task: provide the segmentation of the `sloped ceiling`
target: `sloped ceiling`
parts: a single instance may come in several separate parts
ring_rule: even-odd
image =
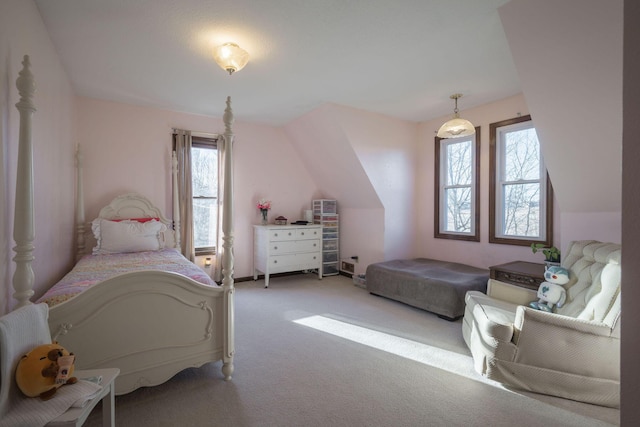
[[[334,105],[327,104],[290,123],[284,128],[306,168],[320,186],[323,193],[322,197],[339,199],[342,207],[359,208],[381,208],[382,204],[352,146],[352,142],[341,125]]]
[[[450,114],[453,107],[449,95],[462,91],[461,108],[469,108],[520,93],[520,85],[496,9],[508,0],[303,0],[54,0],[34,0],[37,6],[65,69],[78,95],[87,97],[184,112],[220,116],[219,103],[230,94],[238,120],[283,125],[326,103],[334,103],[416,122]],[[212,59],[212,49],[226,42],[235,42],[250,53],[250,61],[244,69],[230,77]]]
[[[579,0],[547,1],[513,0],[500,8],[499,12],[522,85],[523,92],[541,141],[544,156],[562,212],[621,212],[622,166],[622,77],[623,55],[623,0]]]

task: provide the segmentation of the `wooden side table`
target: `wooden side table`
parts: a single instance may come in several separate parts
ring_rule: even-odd
[[[74,372],[74,376],[80,379],[92,377],[102,377],[102,382],[99,384],[103,387],[99,394],[92,399],[83,408],[71,408],[57,418],[48,423],[47,426],[82,426],[95,406],[102,400],[102,423],[104,427],[115,427],[115,390],[114,383],[116,378],[121,371],[117,368],[103,368],[105,369],[77,370]]]
[[[490,267],[490,278],[487,291],[487,294],[492,297],[517,304],[524,305],[537,299],[537,291],[539,286],[544,280],[544,264],[521,261],[516,261]]]

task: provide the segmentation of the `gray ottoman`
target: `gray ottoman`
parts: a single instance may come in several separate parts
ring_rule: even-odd
[[[366,288],[372,294],[388,298],[425,310],[432,312],[447,320],[455,320],[464,314],[465,304],[464,299],[467,291],[476,290],[486,293],[489,271],[463,264],[423,258],[418,258],[409,260],[396,260],[370,264],[366,271]]]

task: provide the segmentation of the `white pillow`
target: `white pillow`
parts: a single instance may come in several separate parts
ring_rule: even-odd
[[[92,230],[97,241],[97,245],[93,250],[93,254],[108,254],[129,252],[154,251],[163,248],[163,240],[160,233],[166,230],[166,226],[162,223],[156,220],[151,220],[144,223],[132,220],[112,221],[101,218],[96,218],[92,223]]]

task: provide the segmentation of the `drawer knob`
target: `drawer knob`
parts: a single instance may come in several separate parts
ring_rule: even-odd
[[[277,237],[278,235],[278,233],[274,233],[274,236]]]
[[[290,231],[288,234],[290,237],[292,235]]]
[[[274,246],[274,250],[277,250],[279,248],[276,246]]]
[[[277,264],[277,260],[272,261],[275,263],[273,264]]]
[[[304,235],[304,232],[301,232],[301,235]]]
[[[314,242],[313,247],[316,247],[318,245],[315,243]]]

